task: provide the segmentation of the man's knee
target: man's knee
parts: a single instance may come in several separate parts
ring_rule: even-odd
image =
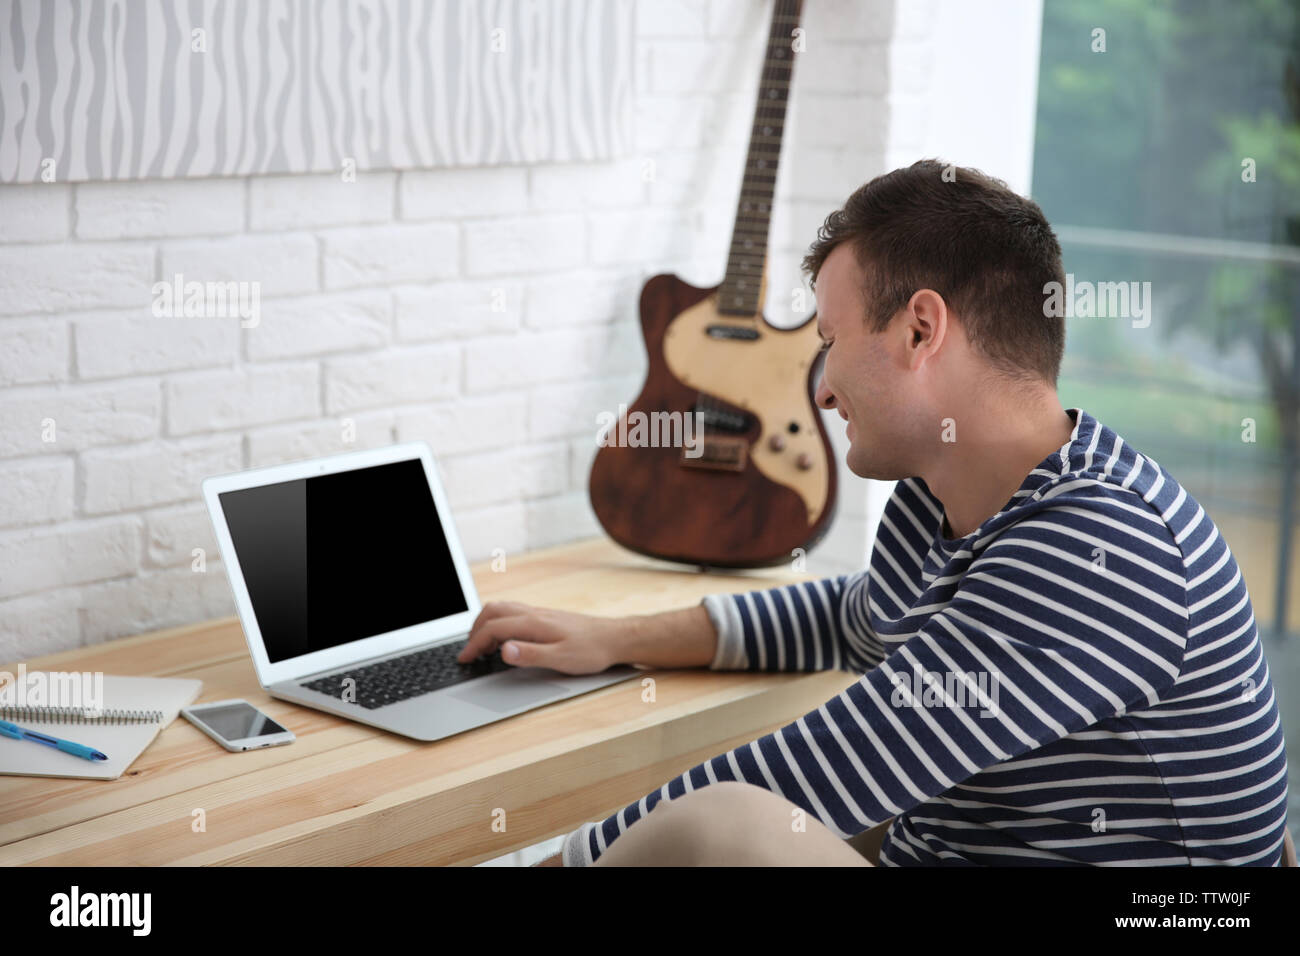
[[[659,800],[651,812],[666,816],[670,811],[675,818],[684,822],[693,821],[711,821],[719,815],[741,812],[768,811],[778,810],[790,805],[785,799],[761,787],[741,781],[720,781],[686,793],[671,800]]]
[[[731,856],[742,850],[754,851],[760,844],[771,845],[772,841],[793,832],[794,814],[803,812],[782,797],[758,786],[737,781],[720,781],[668,801],[660,800],[652,810],[649,819],[658,818],[658,835],[665,840],[671,840],[682,854],[704,865]]]
[[[669,800],[659,800],[644,820],[634,826],[597,861],[598,865],[659,865],[682,866],[721,865],[759,866],[800,865],[870,866],[866,860],[812,816],[783,797],[761,787],[736,781],[721,781]]]

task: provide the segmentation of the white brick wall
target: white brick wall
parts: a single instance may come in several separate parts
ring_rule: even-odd
[[[770,3],[757,0],[679,0],[638,4],[634,155],[610,163],[358,173],[354,183],[329,175],[0,187],[0,659],[10,660],[234,612],[198,488],[206,475],[413,439],[427,439],[436,451],[463,539],[473,559],[553,544],[599,533],[585,496],[597,412],[635,398],[645,367],[635,313],[640,286],[648,276],[669,270],[700,286],[722,279]],[[889,56],[896,27],[892,0],[809,0],[804,11],[808,50],[799,63],[772,242],[768,315],[786,325],[800,258],[822,218],[858,184],[882,170],[890,122],[884,99],[899,69]],[[197,280],[260,282],[260,322],[244,329],[237,319],[154,317],[151,286],[178,273]],[[843,485],[839,524],[808,567],[828,573],[860,566],[866,544],[867,492],[852,478]],[[193,549],[204,549],[207,570],[193,571]]]

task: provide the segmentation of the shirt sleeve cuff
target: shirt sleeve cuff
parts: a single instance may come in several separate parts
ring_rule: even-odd
[[[589,835],[592,828],[599,824],[588,822],[566,836],[562,844],[561,853],[562,864],[566,867],[581,867],[590,866],[594,861],[590,858],[589,849]]]
[[[726,594],[705,596],[701,603],[706,609],[717,633],[717,643],[714,657],[708,668],[715,670],[742,670],[747,668],[748,662],[744,644],[743,626],[734,595]]]

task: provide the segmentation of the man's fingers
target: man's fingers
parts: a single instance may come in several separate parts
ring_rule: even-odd
[[[524,640],[506,639],[502,645],[502,659],[512,666],[521,667],[548,667],[554,649],[548,644]]]
[[[531,610],[528,606],[518,602],[493,601],[485,604],[472,625],[466,645],[458,656],[459,661],[466,663],[486,653],[490,653],[496,649],[496,644],[488,644],[482,637],[485,628],[490,622],[512,616],[519,616]]]
[[[499,645],[500,622],[509,619],[500,617],[486,620],[480,616],[473,626],[469,637],[465,646],[458,655],[458,661],[466,664],[481,656],[494,652]]]
[[[524,642],[549,642],[555,639],[542,623],[529,614],[506,617],[499,617],[476,624],[467,643],[458,656],[459,662],[468,663],[481,655],[493,653],[504,641],[514,638]]]

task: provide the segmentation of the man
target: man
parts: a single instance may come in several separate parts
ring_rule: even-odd
[[[864,676],[844,692],[773,734],[706,761],[604,821],[589,823],[565,838],[560,864],[951,864],[1279,864],[1284,847],[1287,771],[1279,714],[1244,581],[1211,519],[1164,469],[1081,409],[1063,409],[1055,389],[1065,337],[1064,321],[1044,307],[1051,282],[1064,283],[1059,244],[1038,206],[977,171],[924,161],[871,180],[827,219],[803,264],[816,283],[819,327],[827,356],[815,400],[847,421],[848,467],[862,477],[900,480],[885,509],[868,568],[861,573],[735,596],[709,596],[699,607],[614,621],[494,601],[477,619],[462,660],[501,647],[506,662],[579,674],[627,661],[657,667],[771,670],[844,669]]]

